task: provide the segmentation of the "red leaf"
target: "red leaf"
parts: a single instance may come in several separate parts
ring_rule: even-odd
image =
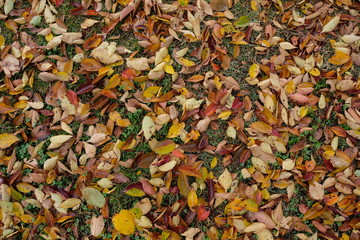
[[[197,218],[199,221],[203,221],[207,219],[210,214],[210,211],[206,210],[207,209],[203,206],[205,205],[202,205],[198,206],[196,210],[197,214]]]
[[[74,91],[68,90],[67,94],[68,100],[69,98],[70,103],[76,106],[78,106],[78,99],[77,95]]]
[[[64,0],[55,0],[55,6],[58,7],[62,4]]]

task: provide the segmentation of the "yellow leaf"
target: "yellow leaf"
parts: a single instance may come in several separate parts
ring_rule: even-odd
[[[284,89],[285,89],[287,93],[293,93],[295,90],[295,85],[293,80],[290,80],[287,84]]]
[[[225,111],[221,112],[218,116],[218,118],[224,120],[228,119],[228,118],[232,113],[232,111]]]
[[[151,98],[155,97],[161,88],[160,86],[152,86],[148,88],[143,92],[143,96],[147,98]]]
[[[174,124],[171,126],[167,135],[167,138],[174,138],[179,136],[181,132],[185,127],[185,123],[183,122]]]
[[[256,157],[252,157],[251,160],[252,164],[255,168],[256,169],[262,173],[266,174],[270,172],[270,168],[268,164],[261,159]]]
[[[135,207],[129,210],[133,215],[134,217],[139,219],[143,214],[142,210],[139,208]]]
[[[194,62],[185,58],[180,58],[179,60],[184,66],[189,67],[193,66],[196,64]]]
[[[130,211],[126,210],[121,210],[119,213],[114,216],[113,215],[112,221],[115,228],[120,234],[126,235],[130,235],[134,233],[135,231],[135,220],[133,215]]]
[[[70,208],[72,208],[80,204],[81,204],[81,200],[77,198],[70,198],[61,203],[60,207],[65,209]]]
[[[165,141],[158,142],[154,148],[153,149],[154,152],[158,154],[167,154],[171,152],[175,149],[176,145],[173,141],[169,140],[163,140]]]
[[[20,140],[19,139],[19,138],[11,134],[5,133],[1,134],[0,135],[0,149],[4,149],[9,147],[14,143]]]
[[[57,72],[53,74],[56,75],[57,78],[62,81],[69,81],[71,77],[68,73],[64,72]]]
[[[170,74],[174,74],[175,72],[175,71],[171,65],[166,65],[164,69],[166,73]]]
[[[250,124],[250,127],[262,133],[266,133],[268,134],[272,133],[272,127],[268,124],[264,122],[262,122],[258,121],[260,122],[255,122]]]
[[[0,49],[5,43],[5,39],[1,34],[0,37]]]
[[[229,137],[235,139],[237,134],[236,129],[234,127],[230,126],[227,128],[226,135]]]
[[[258,12],[260,7],[260,5],[258,1],[256,0],[251,0],[250,5],[252,10]]]
[[[110,89],[114,88],[119,85],[120,81],[120,76],[117,74],[116,74],[112,76],[107,84],[104,89]]]
[[[320,75],[320,71],[316,68],[313,68],[312,71],[311,69],[309,73],[314,76],[319,76]]]
[[[190,189],[192,190],[190,191],[187,199],[187,202],[190,208],[192,208],[196,206],[197,206],[198,200],[197,194],[196,193],[194,189]]]
[[[329,62],[335,65],[342,65],[350,60],[351,57],[348,55],[344,53],[339,51],[340,52],[337,52],[334,56],[329,59]]]
[[[301,118],[305,117],[309,111],[309,107],[305,106],[302,106],[299,110],[299,114]]]
[[[215,168],[216,167],[218,163],[218,159],[215,157],[214,157],[211,162],[210,165],[211,168]]]
[[[260,66],[257,64],[252,64],[250,68],[249,69],[249,74],[251,78],[256,78],[257,76],[260,72]]]
[[[28,183],[24,182],[19,182],[21,183],[16,184],[16,188],[21,192],[26,193],[28,193],[35,190],[35,187]]]
[[[226,168],[225,171],[220,175],[218,179],[220,184],[225,190],[226,191],[231,187],[232,181],[232,177],[230,173]]]
[[[50,33],[49,34],[45,36],[45,39],[49,42],[53,39],[53,35],[54,34]]]
[[[126,190],[126,194],[127,194],[134,197],[141,197],[145,195],[145,192],[140,189],[136,188],[133,188],[131,189],[127,191]]]
[[[249,211],[256,212],[258,211],[258,205],[254,200],[250,199],[247,199],[244,201],[245,205],[245,209]]]
[[[187,6],[188,4],[188,0],[178,0],[178,3],[182,6]]]

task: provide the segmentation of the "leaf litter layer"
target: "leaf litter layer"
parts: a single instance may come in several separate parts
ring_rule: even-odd
[[[47,0],[31,1],[0,0],[0,197],[1,237],[13,239],[238,239],[359,239],[360,181],[359,155],[360,123],[360,65],[359,2],[349,0],[323,1],[214,0],[178,1],[132,0],[79,1]]]

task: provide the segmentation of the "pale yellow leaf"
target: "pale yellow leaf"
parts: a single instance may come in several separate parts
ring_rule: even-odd
[[[256,169],[261,172],[265,174],[269,173],[270,169],[269,165],[261,159],[256,157],[252,157],[251,159],[252,163],[255,168]]]
[[[227,168],[226,168],[222,174],[220,175],[218,179],[221,186],[227,191],[231,186],[233,179],[232,181],[232,177],[230,173]]]
[[[144,57],[140,58],[136,58],[126,59],[127,61],[127,66],[130,68],[132,68],[139,71],[145,71],[150,69],[150,67],[148,63],[148,59]]]
[[[156,131],[154,122],[151,117],[147,116],[146,115],[143,119],[142,124],[142,129],[144,133],[144,136],[146,140],[150,139],[150,138],[155,132]]]
[[[326,24],[323,28],[321,33],[324,33],[333,31],[339,23],[340,21],[340,17],[339,15],[335,17]]]
[[[266,230],[266,225],[263,223],[262,223],[257,222],[253,223],[246,227],[244,230],[245,233],[255,232],[257,233],[263,231],[265,228]]]
[[[70,208],[72,208],[80,204],[81,204],[81,200],[77,198],[71,198],[67,199],[63,202],[61,203],[60,207],[65,209]]]

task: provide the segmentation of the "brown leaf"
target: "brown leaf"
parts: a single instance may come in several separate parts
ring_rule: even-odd
[[[323,200],[324,196],[324,189],[323,185],[317,182],[313,182],[313,184],[310,184],[309,187],[309,192],[311,197],[316,200]]]

